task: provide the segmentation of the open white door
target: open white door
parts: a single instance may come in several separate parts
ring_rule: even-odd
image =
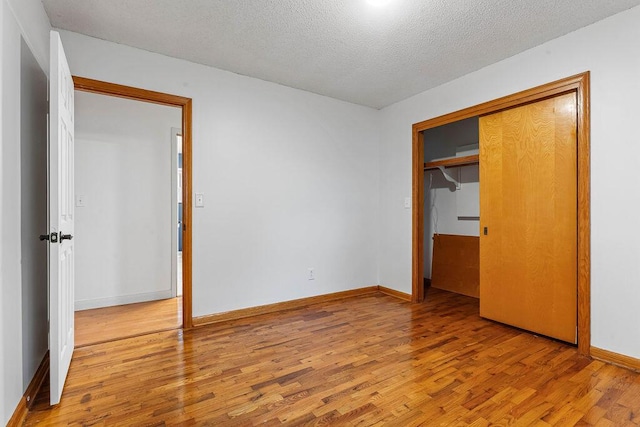
[[[49,303],[50,321],[49,338],[50,360],[50,404],[59,404],[74,348],[74,246],[72,238],[74,230],[74,86],[59,34],[52,30],[50,37],[50,68],[49,179],[49,280]]]

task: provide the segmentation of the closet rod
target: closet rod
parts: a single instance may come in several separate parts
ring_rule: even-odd
[[[424,163],[424,170],[435,169],[441,166],[446,168],[451,167],[467,165],[472,164],[479,163],[479,155],[475,154],[476,155],[472,155],[460,157],[455,157],[439,160]]]

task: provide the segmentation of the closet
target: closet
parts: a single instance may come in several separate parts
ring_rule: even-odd
[[[565,91],[546,97],[427,128],[415,138],[420,144],[424,161],[423,249],[423,272],[434,287],[479,298],[480,316],[571,343],[578,342],[579,226],[579,142],[578,91]]]

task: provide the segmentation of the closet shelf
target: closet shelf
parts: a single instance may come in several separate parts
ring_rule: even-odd
[[[454,157],[446,159],[438,160],[424,163],[424,170],[436,169],[440,167],[444,167],[446,168],[466,165],[479,163],[479,155],[475,154],[476,155],[472,155],[460,157]]]

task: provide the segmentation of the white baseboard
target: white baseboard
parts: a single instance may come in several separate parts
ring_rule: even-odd
[[[77,300],[74,305],[76,311],[114,306],[128,304],[151,301],[172,298],[172,290],[164,290],[162,291],[158,291],[146,293],[118,296],[86,300]]]

